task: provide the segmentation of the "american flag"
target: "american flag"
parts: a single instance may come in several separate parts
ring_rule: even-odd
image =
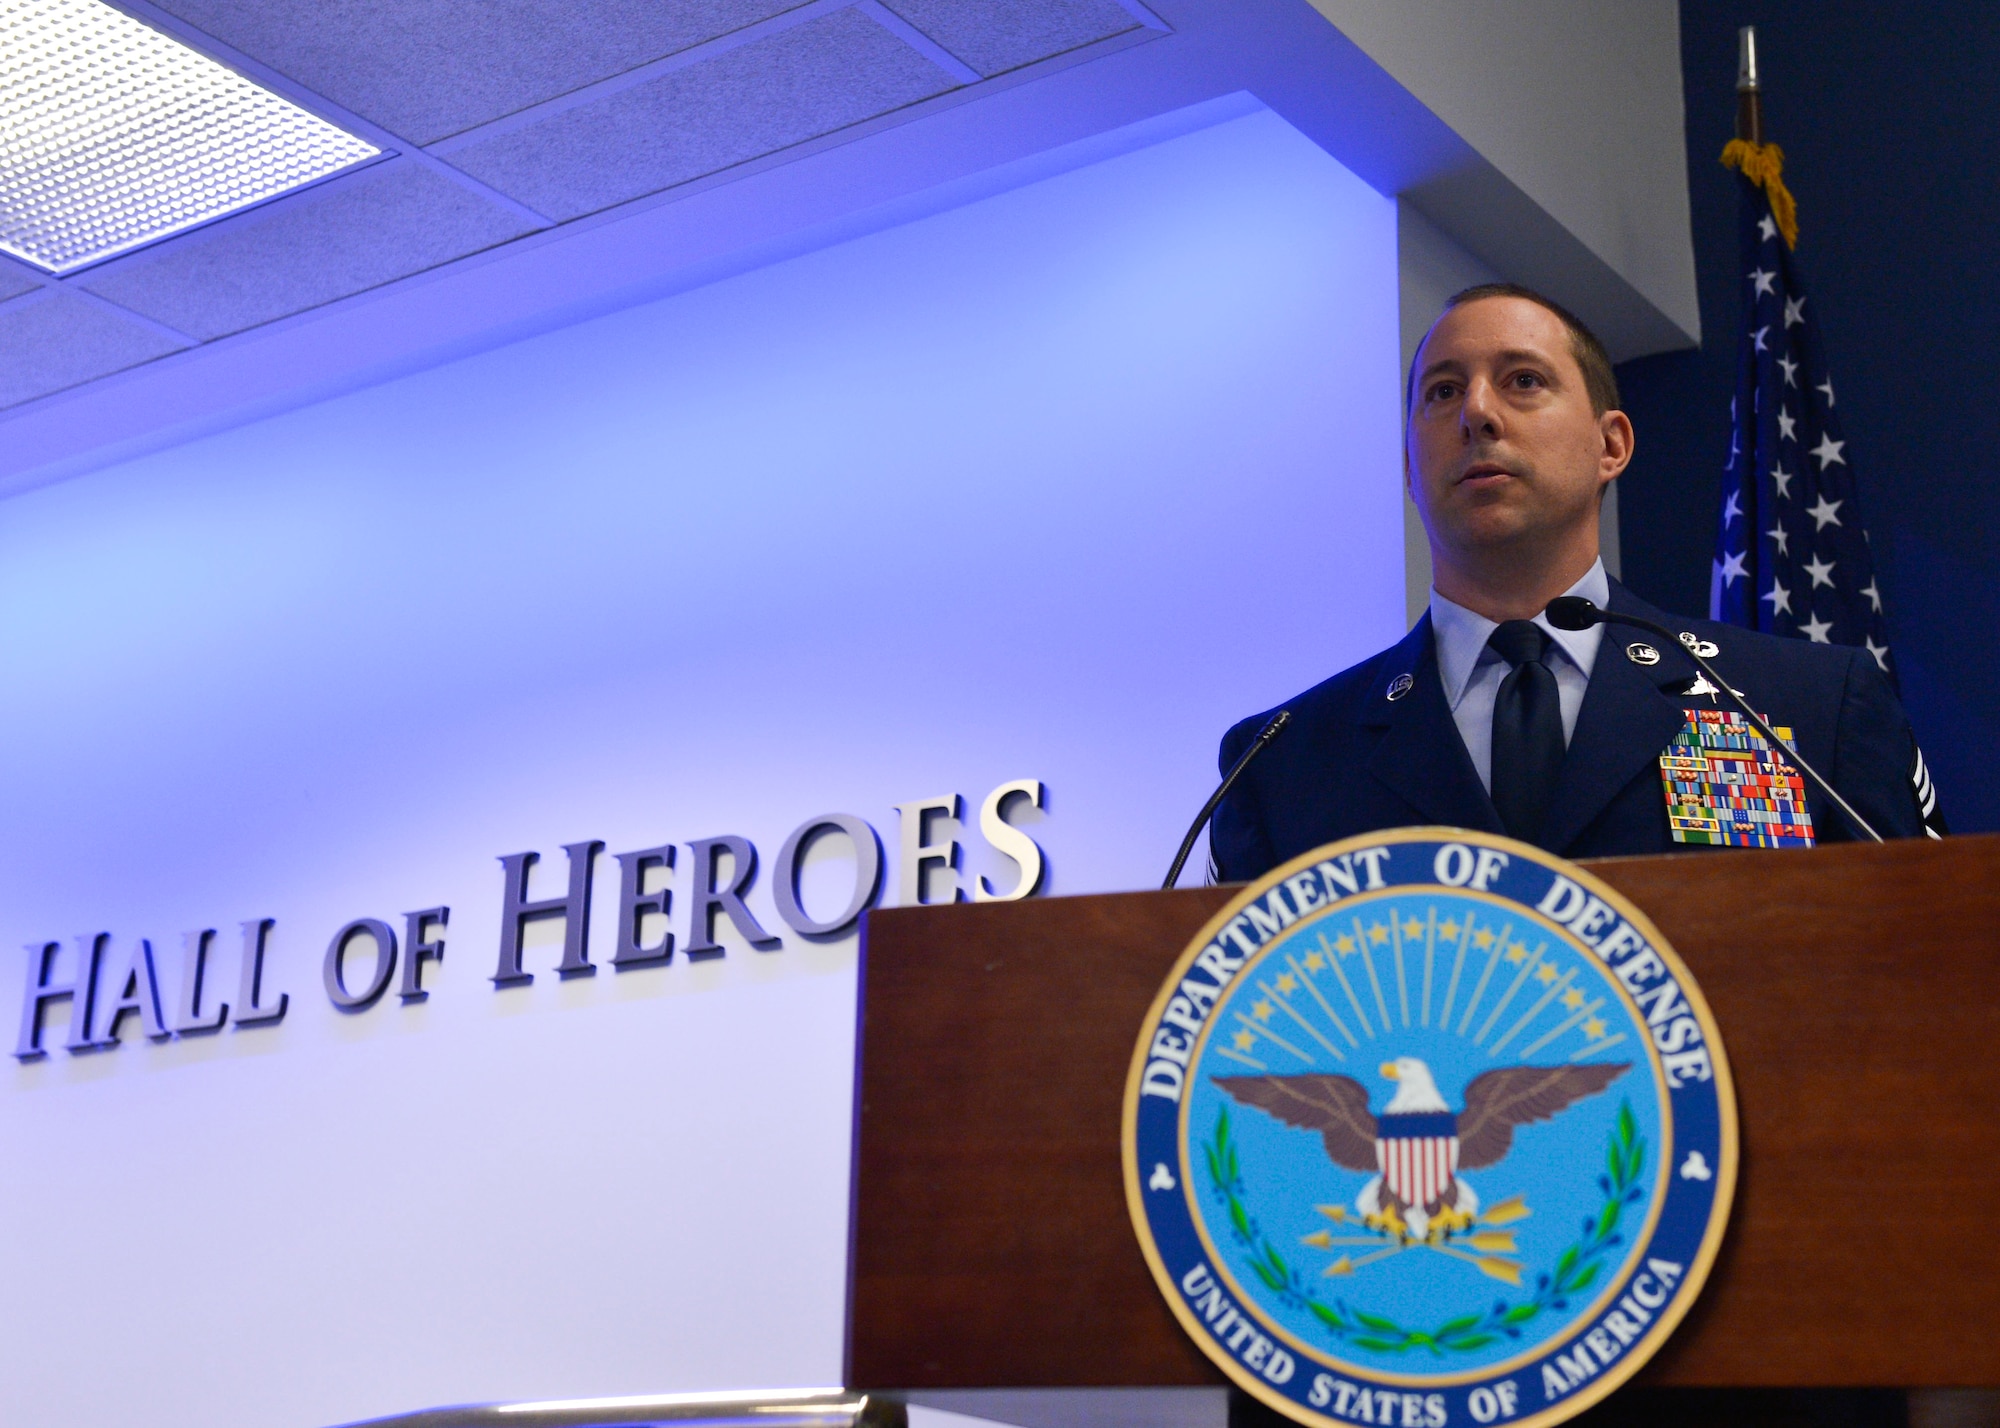
[[[1711,581],[1710,618],[1768,632],[1828,643],[1864,646],[1894,682],[1883,603],[1860,513],[1856,479],[1836,412],[1836,390],[1825,364],[1815,315],[1766,190],[1743,177],[1740,222],[1745,321],[1739,352],[1731,447],[1722,483],[1717,543]]]

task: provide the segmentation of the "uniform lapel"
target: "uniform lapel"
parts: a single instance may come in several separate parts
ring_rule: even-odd
[[[1685,701],[1665,691],[1683,685],[1696,671],[1678,647],[1630,626],[1606,625],[1539,842],[1557,853],[1570,844],[1637,775],[1657,767],[1657,757],[1683,726]],[[1672,618],[1644,605],[1613,582],[1609,608],[1641,615],[1672,626]],[[1636,641],[1658,650],[1660,661],[1648,667],[1633,662],[1626,650]]]
[[[1497,813],[1472,764],[1443,693],[1428,611],[1400,644],[1381,660],[1377,679],[1365,697],[1360,722],[1386,729],[1369,764],[1371,774],[1434,823],[1500,833],[1504,831]],[[1392,701],[1387,695],[1401,675],[1412,679],[1408,693]]]

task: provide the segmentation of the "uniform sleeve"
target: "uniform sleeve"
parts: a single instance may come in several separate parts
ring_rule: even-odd
[[[1263,822],[1257,789],[1255,762],[1216,808],[1210,827],[1211,866],[1217,883],[1248,882],[1276,864]],[[1252,719],[1235,725],[1222,739],[1218,760],[1219,773],[1226,775],[1262,726],[1261,719]]]
[[[1930,830],[1919,790],[1928,791],[1928,779],[1907,716],[1871,655],[1857,650],[1848,665],[1836,733],[1834,767],[1827,774],[1834,786],[1884,838],[1924,836]],[[1855,837],[1836,810],[1830,810],[1841,837]],[[1936,816],[1936,796],[1930,792],[1930,816]],[[1821,836],[1834,834],[1830,827]]]

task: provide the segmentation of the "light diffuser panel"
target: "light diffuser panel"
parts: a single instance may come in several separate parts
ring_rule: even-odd
[[[0,248],[49,272],[66,273],[265,200],[373,157],[382,151],[99,0],[0,0]]]

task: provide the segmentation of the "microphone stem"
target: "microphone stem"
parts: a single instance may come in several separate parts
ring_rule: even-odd
[[[1784,750],[1789,759],[1844,815],[1854,829],[1876,844],[1884,841],[1872,826],[1791,746],[1779,738],[1770,726],[1707,660],[1685,644],[1672,631],[1651,621],[1628,615],[1600,611],[1606,621],[1629,624],[1653,633],[1680,646],[1710,684],[1726,695],[1775,750]]]
[[[1203,806],[1183,840],[1162,885],[1162,891],[1174,887],[1197,838],[1221,800],[1254,757],[1265,748],[1290,719],[1290,710],[1280,710],[1266,725],[1232,768],[1214,793]]]

